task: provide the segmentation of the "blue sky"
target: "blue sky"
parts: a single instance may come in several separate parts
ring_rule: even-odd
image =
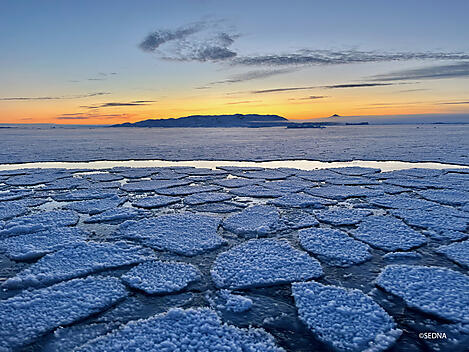
[[[275,113],[291,118],[315,118],[337,113],[343,115],[360,115],[430,113],[469,113],[469,46],[468,1],[288,1],[213,1],[203,0],[181,1],[24,1],[2,0],[0,16],[0,76],[0,122],[109,123],[207,113],[211,114],[240,112]]]

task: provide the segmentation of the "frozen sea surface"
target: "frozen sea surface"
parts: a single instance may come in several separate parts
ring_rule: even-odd
[[[316,170],[293,169],[279,163],[280,169],[263,169],[259,165],[194,168],[187,165],[135,168],[123,167],[73,170],[53,169],[45,172],[29,169],[0,171],[0,311],[2,317],[0,350],[36,351],[93,350],[151,349],[149,341],[169,350],[195,343],[213,350],[280,351],[382,350],[389,347],[391,352],[440,350],[462,352],[469,345],[467,287],[469,208],[465,203],[469,174],[465,169],[411,169],[388,172],[358,166]],[[418,339],[421,331],[445,331],[451,336],[444,341]],[[214,336],[226,338],[218,345],[211,341]],[[390,179],[402,181],[400,186],[389,184]]]

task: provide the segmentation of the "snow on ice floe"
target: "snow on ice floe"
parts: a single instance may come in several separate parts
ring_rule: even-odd
[[[122,222],[128,220],[133,220],[141,218],[149,214],[149,213],[141,210],[128,207],[118,207],[120,208],[110,209],[105,211],[99,214],[94,215],[84,220],[85,223],[91,223]]]
[[[310,256],[305,252],[293,248],[287,241],[270,239],[253,239],[236,246],[218,255],[211,270],[211,275],[214,282],[217,287],[235,289],[270,286],[288,283],[295,281],[301,281],[319,277],[323,274],[321,266],[317,260]]]
[[[75,351],[80,352],[86,352],[137,351],[141,352],[160,351],[188,351],[193,349],[198,351],[263,352],[280,352],[284,350],[276,345],[274,338],[262,329],[256,328],[240,328],[223,323],[215,311],[207,308],[187,309],[174,308],[165,313],[160,314],[147,319],[131,322],[121,328],[101,337],[96,338]]]
[[[315,184],[304,180],[298,179],[300,180],[294,179],[287,179],[289,180],[274,181],[262,183],[262,186],[274,190],[284,193],[288,194],[289,193],[294,193],[302,191],[307,188],[315,186]]]
[[[440,253],[444,255],[451,260],[464,267],[469,269],[469,240],[465,240],[467,241],[453,243],[449,245],[437,248],[436,252]]]
[[[197,193],[206,192],[215,192],[221,190],[221,187],[210,185],[206,186],[181,186],[168,188],[164,188],[155,190],[156,193],[161,195],[174,196],[185,196]]]
[[[123,179],[124,177],[123,175],[114,173],[97,173],[93,174],[88,174],[84,177],[92,182],[105,182],[118,181]]]
[[[212,297],[208,294],[205,296],[210,303],[211,307],[217,310],[224,310],[230,312],[236,313],[240,313],[245,312],[251,309],[253,303],[252,299],[243,296],[238,294],[233,294],[232,291],[225,289],[221,289]]]
[[[0,203],[0,221],[3,220],[7,220],[16,217],[24,215],[28,213],[28,208],[21,205],[15,202],[2,202],[4,203]]]
[[[423,199],[421,199],[407,195],[392,195],[394,196],[387,195],[382,196],[369,198],[366,201],[376,206],[385,208],[404,209],[423,209],[435,206],[437,204],[433,202]]]
[[[234,188],[247,186],[251,186],[257,184],[262,181],[250,179],[238,178],[232,178],[230,179],[213,180],[213,184],[228,188]]]
[[[5,351],[15,350],[31,342],[36,338],[60,326],[71,324],[75,322],[102,311],[128,295],[124,286],[118,279],[109,277],[92,277],[84,279],[77,279],[57,284],[51,287],[30,291],[26,291],[8,299],[0,301],[0,346],[0,350]]]
[[[219,203],[209,203],[198,205],[193,207],[193,209],[200,212],[219,213],[229,213],[238,211],[247,205],[237,203],[227,202],[221,202]]]
[[[230,173],[236,176],[241,177],[252,179],[275,180],[281,180],[293,175],[293,172],[289,172],[285,170],[280,171],[275,169],[264,169],[260,170],[256,170],[240,172],[234,171]]]
[[[363,220],[356,229],[351,231],[351,234],[357,239],[369,244],[373,247],[387,251],[408,250],[421,246],[428,241],[424,235],[412,229],[400,220],[388,215],[375,215],[364,218]]]
[[[184,203],[190,205],[198,205],[206,203],[210,203],[227,201],[233,198],[233,196],[229,194],[220,192],[203,192],[199,193],[196,193],[188,196],[184,198]]]
[[[87,275],[101,270],[115,268],[128,265],[140,263],[149,260],[154,259],[154,254],[152,250],[123,242],[107,243],[103,243],[83,242],[46,255],[30,266],[19,273],[14,277],[9,279],[3,283],[2,287],[12,289],[34,286],[33,287],[48,285],[65,280]]]
[[[465,212],[452,208],[442,206],[432,207],[433,208],[407,210],[403,209],[395,209],[391,210],[392,215],[404,220],[408,224],[412,226],[433,230],[438,232],[445,231],[465,231],[469,225],[469,214]]]
[[[325,205],[332,205],[338,203],[333,200],[329,200],[324,198],[312,196],[308,194],[300,193],[294,193],[292,194],[288,194],[284,196],[271,200],[269,203],[279,207],[288,208],[292,207],[295,208],[324,208]]]
[[[314,213],[318,220],[325,223],[333,225],[352,225],[357,224],[361,221],[368,216],[372,215],[371,211],[363,209],[345,208],[328,208],[330,209],[319,210],[315,210]]]
[[[51,196],[55,201],[61,202],[65,202],[86,200],[101,199],[115,197],[119,194],[115,191],[111,190],[106,190],[90,188],[90,189],[79,190],[55,194]]]
[[[150,219],[145,219],[137,221],[128,221],[119,226],[119,231],[125,237],[131,239],[139,240],[145,245],[161,251],[169,251],[174,253],[188,256],[192,256],[212,250],[219,247],[225,243],[225,240],[216,233],[221,219],[210,216],[186,213],[184,214],[169,214],[163,215]]]
[[[469,192],[465,191],[451,190],[424,190],[418,192],[419,195],[428,200],[440,203],[447,205],[457,206],[464,205],[469,203]]]
[[[335,178],[330,178],[326,180],[327,183],[337,185],[378,185],[381,183],[371,178],[355,176],[350,176],[346,177],[342,176],[339,176]]]
[[[158,189],[165,188],[188,185],[192,182],[185,180],[143,180],[139,181],[129,182],[121,186],[121,189],[128,192],[147,192],[154,191]]]
[[[75,201],[67,204],[62,207],[65,209],[72,210],[81,213],[93,215],[101,213],[107,210],[113,209],[121,205],[126,202],[127,198],[125,197],[113,196],[111,197],[102,199],[81,201]]]
[[[330,346],[336,351],[347,352],[370,351],[383,351],[391,347],[400,336],[402,332],[385,310],[360,290],[354,289],[347,289],[335,286],[328,286],[314,282],[301,282],[292,284],[292,291],[300,318],[317,337],[324,343]]]
[[[403,299],[407,306],[435,316],[455,322],[469,323],[469,276],[463,274],[446,268],[438,267],[417,266],[407,265],[388,265],[380,274],[376,280],[376,284],[382,289]]]
[[[131,287],[139,289],[149,294],[162,294],[180,291],[186,287],[192,282],[199,280],[201,278],[201,274],[197,268],[190,264],[175,262],[149,261],[138,265],[121,277],[122,280]]]
[[[416,259],[421,259],[422,255],[419,253],[415,251],[412,251],[408,252],[391,252],[387,253],[382,257],[386,260],[393,261],[401,260]]]
[[[310,188],[305,190],[305,192],[311,195],[326,198],[338,200],[344,200],[348,198],[363,197],[374,197],[379,196],[384,194],[384,191],[370,189],[357,186],[345,186],[334,185],[330,186],[325,186]]]
[[[50,211],[37,213],[23,216],[9,220],[3,224],[0,222],[0,238],[5,237],[19,235],[44,230],[55,227],[72,226],[77,224],[79,220],[78,216],[74,211],[60,210],[55,211]]]
[[[0,201],[8,201],[21,199],[25,197],[30,196],[33,192],[32,190],[26,189],[16,189],[14,190],[0,191]]]
[[[239,213],[230,216],[223,221],[222,226],[227,230],[244,237],[267,236],[274,233],[279,230],[280,224],[280,215],[275,207],[262,205],[255,205],[244,209]]]
[[[369,168],[363,167],[353,166],[351,167],[343,167],[333,168],[329,169],[330,171],[338,173],[342,175],[351,176],[361,176],[378,173],[382,170],[375,168]]]
[[[326,228],[310,228],[301,230],[298,233],[301,246],[307,251],[324,259],[324,262],[330,265],[345,267],[364,262],[372,258],[369,246],[352,238],[344,232],[338,230]]]
[[[244,186],[230,189],[229,192],[235,195],[244,197],[265,198],[271,198],[280,197],[284,194],[282,192],[259,185],[253,185],[249,186]]]
[[[7,256],[15,260],[30,260],[38,258],[44,255],[71,245],[77,242],[82,242],[86,240],[88,236],[88,234],[80,229],[68,227],[58,227],[38,232],[10,237],[0,241],[0,249],[4,251]]]
[[[173,197],[161,195],[155,195],[157,196],[153,196],[141,198],[136,199],[132,201],[132,206],[138,207],[141,208],[150,209],[162,207],[170,205],[177,203],[181,201],[181,198],[177,197]]]

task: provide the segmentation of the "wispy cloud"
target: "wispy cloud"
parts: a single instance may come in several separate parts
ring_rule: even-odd
[[[458,77],[469,77],[469,61],[468,61],[445,65],[437,65],[421,68],[397,71],[386,74],[372,76],[372,79],[378,81],[393,81],[408,80],[431,79],[460,78]]]
[[[69,113],[67,114],[62,114],[62,115],[55,118],[57,120],[78,120],[97,119],[110,119],[125,118],[129,117],[129,114],[98,114],[76,113]]]
[[[57,96],[53,96],[31,97],[0,97],[0,101],[31,101],[52,100],[59,100],[78,99],[91,97],[107,95],[112,94],[108,92],[97,92],[95,93],[91,93],[79,95]]]
[[[243,104],[247,104],[257,102],[261,102],[261,100],[244,100],[246,101],[241,101],[229,102],[225,104],[228,105],[232,105]]]
[[[328,96],[307,96],[309,97],[293,98],[288,99],[290,100],[316,100],[321,99],[328,98]]]
[[[437,104],[444,105],[464,105],[469,104],[469,101],[459,101],[455,102],[443,102]]]
[[[190,35],[201,31],[204,27],[204,23],[197,23],[193,24],[173,30],[158,30],[151,33],[147,35],[143,41],[139,45],[140,49],[147,52],[153,52],[163,44],[171,41],[180,40],[185,38]]]
[[[457,52],[398,52],[394,53],[388,52],[346,50],[342,51],[304,49],[297,52],[281,54],[259,55],[239,57],[234,60],[235,64],[254,66],[261,66],[314,65],[331,65],[361,63],[371,63],[395,61],[424,60],[465,60],[469,59],[469,54]]]
[[[207,89],[217,85],[224,84],[230,84],[253,80],[262,79],[274,76],[293,72],[297,70],[296,68],[283,68],[279,69],[272,69],[254,70],[242,73],[232,75],[226,79],[219,81],[211,82],[206,85],[201,87],[197,87],[197,89]]]
[[[317,89],[334,89],[357,88],[371,87],[382,86],[386,86],[393,85],[393,83],[351,83],[349,84],[338,84],[334,85],[314,86],[292,87],[278,88],[259,90],[252,91],[253,94],[257,94],[272,93],[290,91],[308,90]]]
[[[79,107],[90,109],[96,109],[110,107],[131,106],[140,106],[149,105],[152,103],[157,102],[153,100],[134,100],[136,101],[124,102],[109,102],[98,105],[88,106],[81,106]]]

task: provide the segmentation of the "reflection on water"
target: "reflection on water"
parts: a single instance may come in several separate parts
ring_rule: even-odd
[[[307,170],[330,168],[354,166],[365,167],[378,168],[383,171],[390,171],[414,168],[437,169],[468,168],[468,166],[430,162],[414,162],[392,161],[371,161],[357,160],[345,162],[326,162],[310,160],[284,160],[259,162],[249,161],[234,161],[202,160],[180,161],[152,160],[136,160],[106,161],[78,162],[43,162],[31,163],[9,164],[0,164],[0,171],[27,168],[56,168],[79,169],[83,168],[90,169],[106,169],[116,167],[161,167],[184,166],[203,168],[215,168],[221,166],[253,167],[276,168],[293,168]]]

